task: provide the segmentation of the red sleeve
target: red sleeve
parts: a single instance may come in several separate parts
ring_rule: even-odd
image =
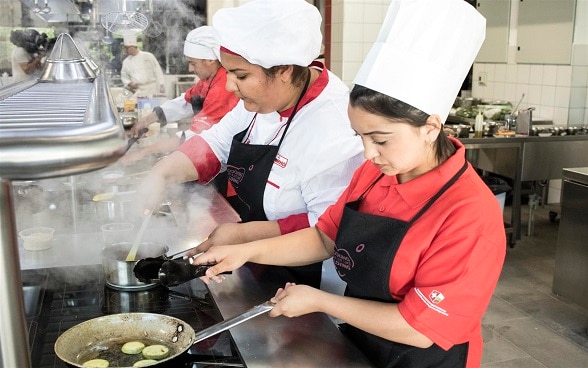
[[[295,214],[282,219],[277,220],[282,235],[296,231],[301,229],[310,227],[308,219],[308,213],[302,213],[300,214]]]
[[[202,95],[203,87],[206,83],[202,80],[199,80],[199,81],[185,92],[184,97],[185,101],[189,104],[191,104],[191,97],[193,96],[197,96]]]
[[[206,141],[201,136],[194,136],[179,146],[177,150],[185,154],[194,165],[195,168],[198,173],[199,178],[197,182],[205,184],[209,182],[220,172],[221,166],[220,162]]]

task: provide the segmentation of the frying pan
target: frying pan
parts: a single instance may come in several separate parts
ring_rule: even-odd
[[[196,333],[190,325],[179,319],[165,315],[148,313],[126,313],[116,314],[95,318],[81,323],[69,329],[59,336],[55,343],[54,348],[57,356],[67,364],[77,367],[83,367],[83,362],[98,358],[109,360],[111,368],[126,367],[141,359],[141,355],[127,355],[119,351],[124,343],[132,341],[143,341],[149,344],[162,344],[170,348],[170,354],[165,359],[159,360],[155,366],[173,359],[185,352],[194,344],[227,330],[255,317],[270,311],[274,305],[270,300],[248,310],[241,314],[209,327]]]

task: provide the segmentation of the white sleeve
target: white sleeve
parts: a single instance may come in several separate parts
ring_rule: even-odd
[[[160,106],[166,118],[167,122],[174,122],[190,117],[194,115],[193,110],[191,105],[186,102],[184,98],[184,93],[182,95],[171,100],[167,101]]]

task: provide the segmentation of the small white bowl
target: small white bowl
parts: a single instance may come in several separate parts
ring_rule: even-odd
[[[19,236],[23,239],[23,246],[25,250],[34,251],[43,250],[51,248],[53,240],[54,234],[54,229],[46,227],[36,227],[25,229],[19,232]]]

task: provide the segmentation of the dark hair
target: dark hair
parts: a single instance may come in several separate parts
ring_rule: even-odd
[[[23,30],[17,30],[11,31],[10,40],[15,46],[24,48],[28,53],[34,53],[47,48],[48,44],[48,36],[44,33],[40,34],[37,30],[33,29],[25,29]]]
[[[303,87],[306,82],[307,77],[309,72],[307,67],[296,65],[291,65],[293,67],[292,74],[292,78],[291,82],[294,86],[299,87]],[[285,69],[290,65],[280,65],[278,66],[274,66],[270,68],[261,68],[266,76],[271,79],[275,78],[276,74],[281,70]]]
[[[349,103],[351,107],[360,108],[369,113],[383,117],[392,121],[404,122],[409,124],[414,127],[423,127],[430,115],[417,108],[410,105],[402,101],[365,87],[360,85],[355,85],[350,94],[350,99]],[[449,158],[455,152],[455,148],[444,132],[441,127],[438,139],[434,142],[435,148],[435,154],[436,158],[439,163],[443,162]]]

